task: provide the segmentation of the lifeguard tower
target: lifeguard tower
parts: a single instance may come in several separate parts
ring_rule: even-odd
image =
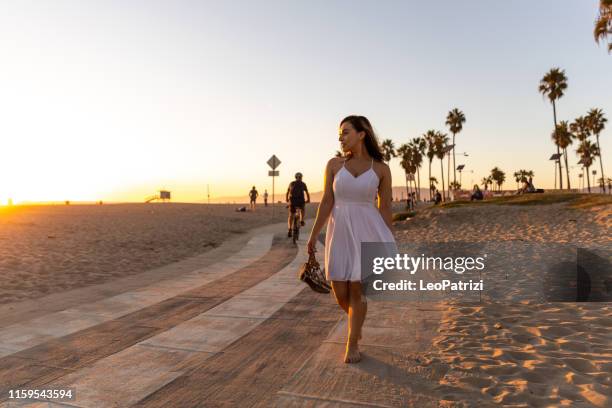
[[[171,197],[171,192],[166,190],[160,190],[157,195],[150,196],[145,199],[145,203],[150,203],[150,202],[158,200],[163,202],[170,201]]]

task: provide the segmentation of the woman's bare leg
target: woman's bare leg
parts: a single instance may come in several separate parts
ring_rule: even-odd
[[[358,346],[358,342],[361,337],[361,332],[367,310],[367,306],[365,302],[364,303],[362,297],[361,282],[349,282],[349,311],[348,315],[349,319],[348,330],[348,337],[344,362],[349,363],[357,363],[361,358]]]
[[[332,281],[331,284],[334,296],[337,302],[342,309],[348,314],[349,312],[349,282],[345,281]]]

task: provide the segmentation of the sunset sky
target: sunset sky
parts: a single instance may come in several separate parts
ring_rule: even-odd
[[[282,161],[277,185],[284,189],[296,171],[301,171],[312,192],[322,190],[324,164],[338,148],[337,129],[340,118],[353,113],[368,116],[381,139],[390,138],[398,145],[431,129],[444,130],[445,113],[457,106],[468,118],[457,140],[457,152],[469,152],[469,158],[457,157],[457,164],[466,164],[463,186],[478,181],[496,165],[507,172],[507,187],[515,188],[511,173],[522,168],[534,170],[536,187],[553,187],[553,164],[547,160],[555,150],[550,137],[553,126],[552,107],[537,91],[539,80],[552,66],[564,68],[570,81],[566,94],[558,103],[558,119],[570,121],[594,107],[603,109],[610,123],[601,138],[607,175],[612,178],[612,56],[594,42],[592,32],[598,4],[597,0],[437,1],[114,1],[40,1],[0,2],[0,42],[3,54],[0,75],[0,205],[12,198],[14,202],[64,200],[140,201],[162,187],[171,190],[175,201],[204,201],[207,183],[213,197],[246,195],[252,185],[272,191],[266,161],[274,152]],[[391,162],[394,185],[403,186],[403,173],[397,159]],[[572,146],[569,165],[575,166],[578,160]],[[439,177],[439,161],[434,162],[434,176]],[[576,166],[571,173],[576,185],[578,170]],[[426,164],[420,176],[425,184]]]

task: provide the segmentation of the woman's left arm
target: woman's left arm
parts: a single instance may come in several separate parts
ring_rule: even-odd
[[[383,219],[387,225],[392,232],[392,185],[390,168],[385,164],[382,167],[382,176],[379,184],[378,195],[378,207]]]

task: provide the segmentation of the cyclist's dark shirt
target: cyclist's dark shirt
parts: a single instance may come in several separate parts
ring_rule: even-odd
[[[305,183],[300,180],[295,180],[290,183],[289,188],[289,196],[291,203],[297,204],[301,204],[305,203],[304,193],[308,191]]]

